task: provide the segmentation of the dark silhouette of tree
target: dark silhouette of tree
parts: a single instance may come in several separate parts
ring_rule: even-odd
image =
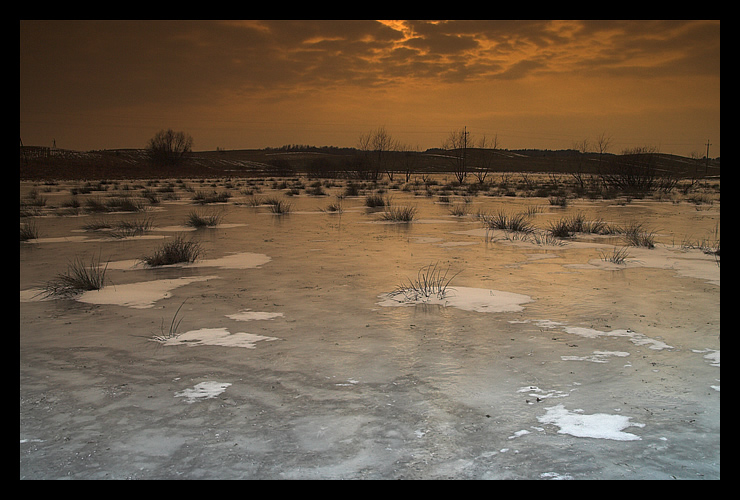
[[[192,149],[193,140],[191,136],[183,132],[176,132],[171,129],[159,131],[149,142],[147,148],[150,158],[156,165],[169,166],[173,165],[183,160]]]
[[[470,134],[465,126],[461,129],[450,132],[448,137],[443,146],[451,155],[454,174],[460,184],[464,184],[466,178],[468,174],[469,163],[468,158],[468,149],[471,144]]]

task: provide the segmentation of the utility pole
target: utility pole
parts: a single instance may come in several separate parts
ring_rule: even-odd
[[[706,175],[708,170],[709,156],[709,148],[711,144],[710,143],[708,139],[706,146],[707,146],[707,150],[705,160],[705,175]]]

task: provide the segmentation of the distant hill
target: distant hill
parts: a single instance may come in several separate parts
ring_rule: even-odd
[[[20,147],[20,180],[191,178],[282,176],[308,174],[320,177],[336,177],[353,176],[362,170],[362,152],[352,148],[318,147],[205,151],[191,153],[186,160],[172,167],[153,166],[144,149],[121,149],[84,152],[27,146]],[[508,150],[484,151],[472,149],[467,151],[471,159],[482,153],[491,153],[489,171],[494,172],[512,172],[597,173],[607,162],[619,159],[621,155],[589,153],[583,154],[573,150]],[[390,153],[389,167],[400,175],[407,168],[413,169],[414,174],[452,172],[451,152],[440,149],[430,149],[422,152],[404,153]],[[653,153],[651,159],[657,171],[679,177],[718,177],[720,173],[720,159],[713,159],[708,162],[669,154]],[[471,169],[478,164],[473,159]]]

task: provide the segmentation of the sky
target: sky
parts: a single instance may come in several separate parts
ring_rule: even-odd
[[[148,21],[98,20],[20,20],[20,137],[22,144],[78,150],[141,148],[160,130],[171,129],[192,135],[194,151],[279,147],[292,144],[320,146],[357,147],[361,136],[382,127],[404,147],[422,150],[441,146],[452,132],[465,127],[474,141],[496,139],[498,147],[509,149],[568,149],[585,143],[593,151],[600,136],[608,139],[608,152],[647,147],[666,153],[704,156],[710,142],[709,157],[720,157],[720,21],[706,20],[600,20],[456,20],[452,21],[368,20],[156,20]]]

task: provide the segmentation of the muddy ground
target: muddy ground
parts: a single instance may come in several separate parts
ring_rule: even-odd
[[[366,208],[364,195],[343,198],[341,214],[326,210],[342,187],[326,187],[327,196],[291,195],[292,213],[277,216],[233,186],[229,202],[202,207],[192,204],[192,190],[151,206],[146,213],[154,225],[145,235],[120,239],[82,228],[92,219],[129,220],[143,217],[141,213],[59,215],[54,208],[71,197],[66,185],[42,193],[47,205],[33,218],[39,237],[20,244],[20,479],[720,479],[720,273],[717,259],[685,243],[718,237],[719,201],[704,204],[649,200],[572,200],[567,207],[552,206],[545,198],[450,197],[468,207],[468,215],[454,217],[441,199],[398,190],[390,193],[395,206],[412,205],[417,209],[415,220],[404,224],[382,222],[379,209]],[[552,220],[579,213],[620,225],[636,220],[655,230],[655,249],[630,248],[625,264],[605,263],[603,256],[624,245],[622,237],[579,234],[560,245],[524,241],[502,231],[487,232],[474,213],[529,210],[533,224],[544,230]],[[78,258],[108,261],[105,288],[69,299],[39,300],[38,289]],[[433,262],[455,275],[448,300],[429,304],[388,303],[386,294]],[[136,261],[178,233],[198,241],[204,253],[195,264],[151,269]],[[195,230],[182,226],[189,212],[217,210],[222,217],[219,226]],[[257,196],[284,196],[285,191],[264,184]],[[468,289],[478,292],[477,308],[465,299]],[[35,187],[21,182],[21,199]],[[503,296],[520,298],[499,308]],[[174,337],[167,335],[174,319],[178,321]]]

